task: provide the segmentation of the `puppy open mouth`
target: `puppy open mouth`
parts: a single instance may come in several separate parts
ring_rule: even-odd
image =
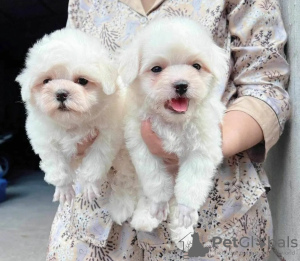
[[[171,110],[173,112],[183,114],[188,110],[189,103],[189,99],[188,98],[178,97],[179,98],[174,98],[170,100],[166,101],[165,106],[165,108]]]
[[[61,111],[70,111],[69,108],[66,107],[66,105],[62,104],[60,106],[59,104],[58,110]]]

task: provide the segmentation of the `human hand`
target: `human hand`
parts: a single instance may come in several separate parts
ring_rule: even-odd
[[[85,137],[78,143],[77,144],[77,156],[79,156],[80,157],[85,155],[85,151],[90,147],[98,136],[99,134],[99,130],[95,128],[90,134]]]
[[[246,113],[239,111],[230,111],[225,114],[222,125],[220,125],[222,136],[222,150],[224,158],[227,158],[253,147],[264,139],[262,130],[257,122],[251,116]],[[176,155],[165,152],[162,147],[162,143],[158,136],[154,133],[152,129],[150,120],[142,121],[141,130],[142,137],[148,148],[152,154],[157,156],[163,158],[167,168],[168,172],[174,174],[178,173],[178,159]]]
[[[166,166],[167,170],[170,174],[177,174],[178,172],[178,158],[175,154],[171,153],[171,154],[164,151],[162,145],[162,143],[160,139],[152,129],[150,120],[147,120],[142,122],[141,127],[141,135],[149,150],[152,154],[162,158]]]

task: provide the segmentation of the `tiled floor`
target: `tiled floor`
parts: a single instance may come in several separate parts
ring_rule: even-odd
[[[52,202],[54,187],[47,184],[43,179],[43,174],[40,172],[23,172],[18,179],[10,183],[7,189],[7,200],[0,204],[0,261],[45,261],[49,233],[52,221],[58,204]]]

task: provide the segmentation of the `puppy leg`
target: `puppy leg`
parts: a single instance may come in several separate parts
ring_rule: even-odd
[[[151,214],[156,218],[161,220],[165,219],[168,212],[168,202],[173,194],[173,185],[174,187],[173,179],[170,174],[167,173],[165,166],[162,160],[158,157],[153,155],[148,149],[141,136],[140,131],[135,131],[140,129],[140,123],[137,121],[133,121],[126,125],[125,131],[125,135],[127,142],[126,144],[130,153],[131,158],[134,165],[142,187],[143,191],[145,195],[151,202]]]
[[[150,203],[148,199],[144,196],[142,196],[139,200],[136,208],[133,215],[132,219],[130,223],[133,228],[139,231],[141,231],[150,232],[160,224],[161,220],[158,219],[154,217],[150,214]]]
[[[178,226],[182,226],[187,227],[195,225],[197,221],[197,210],[204,204],[209,193],[213,185],[212,179],[215,172],[217,166],[214,161],[200,153],[194,153],[189,155],[185,161],[181,163],[175,187],[175,195],[178,203],[177,210],[178,208],[177,219]]]
[[[100,197],[100,186],[101,180],[107,173],[112,165],[112,162],[118,149],[111,145],[112,137],[106,133],[101,132],[98,138],[97,138],[89,149],[86,156],[84,158],[80,167],[76,171],[79,181],[83,187],[83,192],[86,198],[91,202],[97,197]]]
[[[129,218],[133,215],[136,204],[136,198],[132,195],[130,194],[132,191],[120,193],[120,191],[117,191],[113,190],[110,196],[108,208],[110,215],[114,222],[115,222],[120,225]]]
[[[187,228],[183,226],[179,226],[178,221],[179,223],[178,215],[179,211],[178,209],[178,205],[174,196],[170,202],[170,210],[169,221],[170,221],[168,225],[170,232],[172,240],[176,245],[178,248],[184,251],[188,251],[192,245],[193,239],[192,234],[194,234],[194,227],[191,225],[187,227]],[[198,214],[197,217],[195,218],[198,218]]]
[[[46,182],[56,186],[55,195],[54,193],[53,201],[60,201],[63,205],[66,200],[70,204],[73,198],[74,198],[75,194],[74,190],[72,186],[75,175],[74,171],[70,168],[70,161],[65,156],[60,153],[60,150],[52,150],[40,155],[41,158],[40,167],[45,173],[45,178],[44,178]]]
[[[112,177],[110,182],[112,189],[109,201],[108,208],[111,216],[114,221],[120,225],[125,221],[132,216],[137,203],[137,198],[139,183],[136,176],[134,167],[131,162],[129,155],[126,148],[122,148],[118,154],[113,164],[115,170],[114,173],[110,173]]]
[[[58,201],[60,201],[61,204],[64,204],[64,202],[68,202],[66,203],[71,204],[72,200],[75,196],[75,193],[72,185],[70,183],[69,185],[63,186],[56,186],[55,191],[53,198],[53,202]]]
[[[100,189],[101,183],[101,181],[100,180],[96,180],[92,182],[86,181],[81,181],[81,184],[83,188],[83,194],[84,198],[88,200],[91,203],[97,198],[101,197],[99,187]]]

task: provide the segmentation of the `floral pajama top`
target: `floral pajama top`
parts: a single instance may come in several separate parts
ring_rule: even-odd
[[[97,37],[110,53],[112,60],[133,38],[137,31],[141,30],[152,20],[158,17],[185,16],[200,22],[210,31],[217,44],[226,50],[231,66],[230,77],[222,98],[227,107],[227,111],[241,110],[253,117],[258,123],[263,131],[264,137],[264,142],[246,151],[224,160],[215,178],[215,186],[209,195],[206,203],[199,211],[199,221],[197,231],[202,241],[207,242],[213,235],[225,233],[245,215],[258,201],[265,194],[265,187],[269,187],[268,179],[261,165],[271,147],[276,143],[284,128],[284,125],[290,114],[289,96],[285,90],[289,74],[289,67],[285,59],[284,48],[287,38],[280,12],[278,0],[156,0],[151,9],[145,11],[140,1],[122,0],[69,0],[69,15],[67,26],[79,28],[84,31]],[[72,207],[65,207],[65,214],[60,218],[71,216],[74,233],[78,238],[95,246],[102,247],[107,246],[107,239],[112,229],[112,222],[107,211],[103,206],[109,192],[109,184],[105,181],[102,186],[103,190],[103,197],[89,207],[79,195]],[[154,233],[142,233],[138,235],[140,240],[146,245],[161,244],[166,245],[170,244],[170,239],[165,235],[165,230],[161,229]],[[56,235],[52,233],[52,241]],[[57,235],[60,228],[56,227]],[[79,186],[76,193],[80,193]]]

